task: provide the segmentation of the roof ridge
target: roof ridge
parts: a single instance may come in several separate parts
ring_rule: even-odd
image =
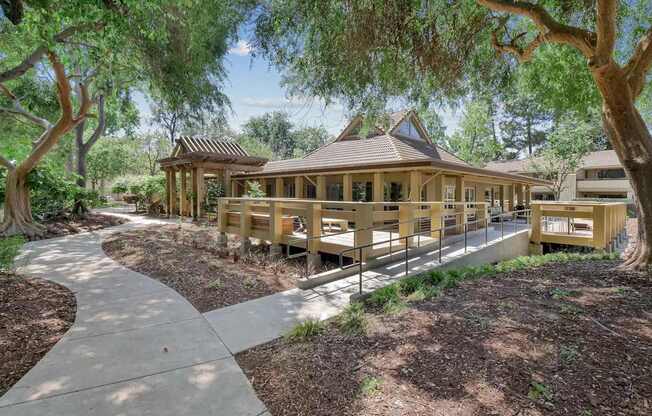
[[[396,145],[395,140],[399,140],[400,142],[400,139],[390,134],[387,133],[384,135],[392,140],[389,140],[394,151],[394,155],[400,160],[404,160],[399,150]]]

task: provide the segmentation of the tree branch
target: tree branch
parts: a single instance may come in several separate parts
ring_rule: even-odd
[[[15,164],[9,160],[4,157],[5,156],[0,155],[0,164],[9,170],[14,170],[15,168]]]
[[[88,151],[97,141],[104,133],[106,127],[105,104],[105,99],[104,94],[100,94],[98,98],[98,124],[88,141],[84,145],[84,152],[88,152]]]
[[[624,69],[626,73],[631,90],[634,97],[638,97],[641,93],[645,84],[647,74],[652,67],[652,27],[651,27],[638,43],[629,61]]]
[[[579,28],[562,24],[558,22],[540,5],[522,1],[500,0],[476,0],[478,4],[486,7],[496,12],[502,12],[529,18],[540,30],[542,35],[547,42],[560,43],[572,45],[578,49],[588,58],[592,58],[595,53],[596,35],[592,32]]]
[[[39,117],[35,115],[23,108],[21,104],[19,99],[4,85],[0,83],[0,91],[12,101],[13,108],[0,108],[0,112],[8,113],[20,116],[33,123],[45,129],[48,129],[52,127],[52,124],[47,120],[43,118]]]
[[[51,149],[58,141],[60,137],[67,133],[70,129],[74,127],[73,107],[71,99],[71,89],[69,81],[65,73],[65,68],[54,52],[48,50],[47,55],[53,68],[57,83],[57,96],[62,114],[55,124],[44,132],[28,157],[16,168],[18,175],[25,175],[31,171],[36,165]]]
[[[594,65],[602,66],[610,60],[612,56],[616,40],[616,19],[618,4],[618,0],[597,0],[596,24],[597,32],[597,44]]]
[[[1,73],[0,74],[0,83],[17,78],[21,76],[36,65],[48,52],[47,46],[43,45],[37,48],[19,64],[12,68]],[[105,23],[101,22],[91,22],[69,27],[60,32],[53,37],[54,42],[60,43],[64,41],[68,38],[76,34],[88,31],[98,31],[105,27]]]
[[[516,56],[520,63],[529,61],[536,50],[540,45],[546,42],[545,36],[538,34],[537,37],[523,48],[519,47],[516,43],[516,41],[520,35],[512,40],[509,44],[503,44],[498,41],[497,32],[492,32],[492,43],[494,48],[499,52],[512,54]]]

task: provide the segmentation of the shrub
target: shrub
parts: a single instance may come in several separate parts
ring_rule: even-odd
[[[371,305],[379,307],[384,307],[384,305],[390,302],[395,301],[399,301],[400,297],[397,285],[396,284],[392,284],[376,290],[372,293],[367,302]]]
[[[365,333],[367,325],[367,321],[364,310],[363,303],[356,302],[347,306],[338,318],[339,328],[345,333],[349,335],[360,335]]]
[[[325,327],[321,321],[315,320],[308,320],[298,324],[294,327],[285,335],[285,339],[292,341],[304,341],[312,337],[316,336],[320,334],[324,331]]]
[[[121,194],[127,193],[129,190],[129,185],[127,181],[126,180],[122,180],[120,181],[115,183],[112,188],[111,191],[112,193],[120,195]]]
[[[244,197],[255,198],[264,198],[266,195],[265,191],[262,188],[261,184],[257,181],[247,181],[248,192],[247,193]]]
[[[23,236],[13,236],[6,238],[0,239],[0,272],[5,272],[10,271],[13,267],[14,260],[23,244],[26,242]]]

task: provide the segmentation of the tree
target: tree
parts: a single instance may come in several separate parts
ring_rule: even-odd
[[[448,142],[448,148],[463,160],[474,165],[482,166],[488,162],[497,159],[502,152],[502,145],[496,138],[493,133],[492,123],[492,118],[486,103],[482,101],[472,101],[467,104],[464,111],[463,117],[458,130],[450,138]]]
[[[440,0],[407,2],[402,0],[369,1],[326,0],[316,3],[305,0],[286,0],[266,4],[257,14],[255,46],[287,74],[286,81],[293,84],[293,91],[304,95],[343,100],[351,107],[378,107],[396,96],[406,96],[421,103],[464,96],[483,83],[499,84],[500,75],[531,59],[543,45],[572,49],[571,54],[581,54],[584,64],[577,69],[588,72],[601,102],[604,128],[627,173],[636,195],[639,224],[639,236],[636,249],[625,263],[624,267],[647,268],[652,262],[652,182],[647,179],[652,176],[652,138],[634,102],[644,93],[648,73],[652,64],[652,28],[650,24],[649,0],[624,1],[600,0],[589,2],[554,1],[539,2],[502,0],[470,0],[454,2]],[[556,66],[549,75],[570,82],[584,74]],[[508,59],[496,59],[495,50],[506,55]]]
[[[268,146],[276,157],[282,159],[287,159],[292,157],[294,152],[295,142],[292,132],[293,126],[289,120],[289,116],[286,112],[274,111],[276,112],[266,113],[261,116],[250,118],[242,127],[242,135],[246,137],[250,140],[256,140]]]
[[[97,185],[128,173],[141,173],[137,165],[140,161],[137,152],[139,150],[136,144],[131,140],[108,137],[104,140],[99,142],[88,154],[87,165],[87,176],[90,181],[93,190],[97,189]]]
[[[502,140],[505,147],[516,158],[522,151],[527,156],[531,157],[537,148],[544,144],[546,137],[546,128],[552,117],[538,102],[531,94],[516,91],[503,97],[504,107],[500,124],[501,134]]]
[[[158,174],[159,168],[158,160],[168,156],[172,149],[170,142],[162,135],[149,133],[139,137],[140,145],[144,161],[146,162],[147,170],[150,176],[154,176]]]
[[[547,186],[554,195],[556,200],[560,200],[560,195],[565,189],[568,175],[575,173],[580,166],[584,157],[593,150],[595,135],[600,126],[572,114],[562,118],[557,126],[550,134],[540,157],[533,159],[528,169],[541,178],[549,180],[552,184]]]
[[[27,181],[27,176],[64,135],[89,118],[93,101],[88,88],[89,78],[80,76],[63,65],[74,66],[75,60],[82,45],[100,68],[107,64],[102,53],[93,56],[93,49],[120,51],[121,56],[128,56],[128,66],[139,66],[139,72],[152,88],[161,91],[172,91],[177,103],[183,102],[187,91],[207,87],[202,81],[211,80],[227,49],[228,37],[234,35],[238,12],[229,3],[188,1],[154,3],[146,2],[88,2],[80,0],[61,2],[27,2],[16,0],[11,3],[10,14],[0,14],[0,40],[2,60],[0,64],[0,113],[19,118],[43,130],[21,163],[1,155],[0,164],[7,169],[4,221],[0,229],[2,235],[22,233],[32,237],[39,237],[45,229],[33,221]],[[29,110],[12,90],[26,77],[35,79],[35,74],[52,78],[61,115],[55,124]],[[74,78],[79,92],[76,113],[70,78]],[[45,58],[52,68],[41,66]],[[118,65],[111,70],[122,69]]]
[[[432,107],[428,107],[418,111],[419,117],[433,142],[444,147],[448,146],[449,139],[446,133],[446,128],[437,109]]]
[[[306,127],[296,130],[292,133],[294,140],[293,158],[300,158],[322,146],[329,140],[329,134],[323,126],[318,127]]]

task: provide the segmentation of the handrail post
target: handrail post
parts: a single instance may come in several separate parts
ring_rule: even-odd
[[[504,239],[504,215],[502,214],[500,215],[501,231],[501,240]]]
[[[467,237],[468,228],[468,224],[466,223],[464,223],[464,248],[465,254],[467,251],[467,243],[468,235]]]
[[[408,238],[410,237],[405,237],[405,275],[407,278],[409,268],[408,263]]]
[[[360,295],[361,295],[363,291],[362,288],[362,247],[360,247],[359,250],[359,291]]]
[[[489,218],[485,218],[485,247],[488,246],[488,232],[489,222]]]
[[[443,233],[443,228],[440,228],[439,233],[439,261],[440,265],[442,261],[442,247]]]

